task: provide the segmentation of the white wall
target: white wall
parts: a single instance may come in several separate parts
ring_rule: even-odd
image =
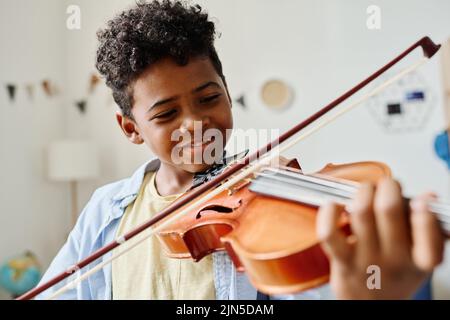
[[[49,182],[46,177],[45,158],[45,148],[51,140],[61,138],[65,133],[66,122],[65,113],[66,104],[63,95],[48,99],[38,84],[45,78],[50,78],[61,86],[64,85],[66,72],[65,45],[65,6],[60,0],[20,1],[0,1],[0,37],[1,41],[0,60],[0,106],[1,110],[0,125],[0,201],[1,205],[0,224],[0,261],[21,253],[28,249],[36,253],[45,267],[63,242],[68,232],[70,217],[68,213],[67,190],[66,186]],[[15,101],[11,104],[4,85],[10,82],[16,83],[18,87]],[[30,101],[23,86],[28,82],[35,83],[35,92],[34,99]]]
[[[429,35],[436,41],[442,41],[450,35],[450,2],[443,0],[426,1],[414,0],[381,1],[348,0],[344,1],[308,0],[243,0],[200,0],[212,15],[216,18],[221,35],[217,44],[232,95],[236,96],[245,91],[250,105],[247,111],[234,106],[235,126],[241,128],[288,128],[336,97],[392,58],[423,35]],[[415,133],[390,135],[378,126],[363,107],[354,111],[297,146],[290,155],[298,155],[305,171],[317,170],[328,162],[344,162],[364,160],[380,160],[390,165],[397,178],[403,183],[408,194],[413,194],[430,189],[450,198],[448,187],[448,172],[442,163],[433,155],[432,142],[435,134],[444,127],[438,59],[434,59],[419,70],[432,87],[437,102],[424,129]],[[97,181],[81,184],[79,206],[85,204],[96,186],[127,176],[151,155],[146,149],[128,143],[116,126],[114,118],[115,107],[109,97],[109,90],[102,85],[89,97],[87,114],[81,116],[72,102],[85,96],[89,73],[93,71],[96,46],[95,32],[108,18],[135,2],[126,0],[102,1],[75,0],[65,2],[79,5],[82,13],[82,29],[73,31],[54,29],[50,31],[58,39],[65,35],[66,56],[63,62],[60,55],[40,57],[38,65],[43,69],[66,74],[66,109],[65,120],[59,121],[60,129],[65,128],[68,136],[93,138],[101,149],[102,175]],[[295,89],[296,99],[294,105],[283,113],[272,112],[258,103],[257,90],[262,81],[270,77],[285,79]],[[31,242],[52,243],[45,252],[39,251],[45,264],[56,251],[58,237],[42,230],[43,223],[35,222],[29,225],[31,236],[15,235],[18,243],[12,252]],[[380,5],[382,12],[382,30],[370,32],[366,27],[366,7],[372,4]],[[450,297],[450,266],[437,271],[436,284],[438,297]],[[41,214],[61,223],[65,201],[49,191],[47,197],[61,199],[50,203],[56,207]],[[57,21],[61,3],[49,6],[49,19],[35,28],[36,32]],[[15,151],[13,160],[5,160],[8,170],[1,170],[11,180],[23,151]],[[18,231],[20,222],[28,219],[29,205],[24,203],[20,211],[23,217],[10,222],[8,230]],[[8,199],[30,184],[24,172],[14,191],[2,185],[2,190],[8,190]],[[21,160],[35,176],[41,175],[35,164]],[[18,8],[22,2],[5,1],[8,7]],[[12,143],[4,139],[9,136],[2,134],[2,150]],[[36,128],[40,135],[57,128]],[[12,204],[3,212],[18,211],[17,205]],[[13,45],[23,44],[23,40],[9,38]],[[9,78],[20,76],[16,69],[11,69]],[[20,117],[12,122],[15,127],[20,126]],[[42,51],[48,53],[47,47],[35,45]],[[65,62],[65,68],[56,68],[56,64]],[[35,10],[26,13],[36,19]],[[39,143],[27,141],[36,149]],[[7,116],[2,119],[2,133],[5,123]],[[6,250],[1,247],[0,257]],[[48,188],[58,189],[49,183]]]

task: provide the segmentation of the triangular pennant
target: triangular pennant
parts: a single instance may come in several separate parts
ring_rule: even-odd
[[[246,109],[247,107],[245,99],[245,97],[246,96],[242,95],[236,99],[236,102],[240,104],[242,107],[242,108]]]
[[[41,84],[42,84],[43,89],[47,96],[51,97],[53,94],[53,92],[51,84],[49,80],[43,80]]]
[[[6,85],[9,97],[11,101],[14,101],[15,97],[16,89],[16,85],[12,84],[8,84]]]
[[[93,73],[92,73],[90,78],[89,87],[89,94],[92,94],[94,92],[95,88],[98,84],[100,80],[100,78],[97,74]]]
[[[31,100],[33,100],[34,96],[34,85],[32,84],[27,84],[25,87],[28,97]]]
[[[81,100],[76,102],[76,105],[81,113],[85,113],[86,109],[87,101],[85,100]]]

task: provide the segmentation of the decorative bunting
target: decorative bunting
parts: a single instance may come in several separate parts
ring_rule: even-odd
[[[245,97],[246,96],[242,95],[236,99],[236,102],[241,105],[243,109],[246,109],[247,107],[245,99]]]
[[[94,91],[100,80],[100,78],[97,74],[93,73],[92,73],[90,78],[89,89],[89,94],[92,94]]]
[[[47,78],[37,83],[28,82],[22,85],[24,90],[28,96],[29,100],[34,100],[36,91],[36,86],[41,87],[47,97],[52,97],[59,94],[61,91],[59,87],[55,82],[48,78]],[[95,72],[91,72],[89,76],[88,83],[88,96],[94,93],[95,90],[102,78]],[[5,86],[10,102],[15,100],[17,91],[19,87],[18,85],[11,83],[6,83]],[[87,106],[87,99],[85,99],[74,102],[81,113],[85,113]],[[111,95],[108,95],[108,104],[111,104],[113,101]]]
[[[16,85],[14,84],[8,84],[6,85],[9,97],[11,101],[14,101],[15,97],[16,89]]]
[[[53,94],[53,92],[50,81],[48,80],[43,80],[41,84],[42,84],[43,89],[47,96],[51,97]]]
[[[87,101],[85,100],[81,100],[76,102],[76,105],[81,113],[84,114],[86,110]]]
[[[25,86],[25,87],[28,97],[31,100],[33,100],[34,96],[34,85],[30,83]]]

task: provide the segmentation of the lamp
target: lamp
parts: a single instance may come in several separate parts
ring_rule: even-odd
[[[92,142],[84,140],[62,140],[51,143],[48,152],[48,175],[51,180],[55,181],[70,182],[72,221],[74,225],[78,217],[77,198],[77,184],[79,181],[93,179],[97,177],[99,172],[99,167],[97,150]]]

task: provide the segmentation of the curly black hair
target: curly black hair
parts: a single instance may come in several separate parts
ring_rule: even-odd
[[[96,67],[102,76],[106,78],[106,85],[112,89],[114,99],[122,111],[123,115],[133,119],[131,112],[133,102],[132,83],[147,67],[165,57],[171,57],[180,65],[186,65],[190,58],[197,56],[209,57],[216,71],[226,85],[221,63],[213,43],[216,35],[214,22],[208,20],[208,16],[199,5],[188,5],[183,1],[155,0],[150,2],[143,1],[137,2],[135,7],[123,12],[108,22],[106,28],[97,32],[99,43],[96,60]]]

